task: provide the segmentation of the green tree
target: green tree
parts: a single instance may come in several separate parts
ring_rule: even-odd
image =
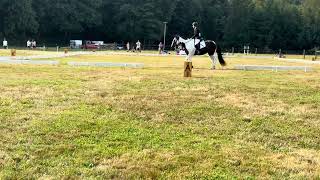
[[[300,35],[300,44],[301,44],[303,48],[312,48],[316,46],[320,47],[320,1],[318,0],[305,0],[303,4],[302,5],[301,9],[302,19],[303,17],[302,25],[303,29]]]
[[[34,7],[39,13],[37,20],[41,22],[40,29],[41,33],[44,33],[44,35],[57,37],[58,36],[67,42],[72,35],[80,35],[85,38],[88,34],[95,34],[95,32],[102,23],[102,18],[101,13],[99,13],[102,4],[101,0],[68,0],[68,3],[64,0],[34,0]]]
[[[250,43],[249,27],[249,23],[252,17],[252,12],[254,12],[254,5],[252,1],[250,0],[231,0],[228,8],[229,8],[227,20],[225,28],[225,32],[224,37],[225,40],[227,45],[232,46],[242,46]]]
[[[298,47],[298,43],[297,43],[300,31],[299,27],[300,23],[299,14],[298,8],[293,4],[285,0],[272,0],[269,4],[265,9],[265,13],[270,14],[272,18],[270,18],[270,25],[269,36],[267,44],[274,49],[280,49],[278,48],[287,49],[292,48],[294,49]]]
[[[178,34],[182,36],[187,37],[192,35],[192,30],[191,25],[193,21],[199,21],[198,17],[196,14],[195,9],[195,5],[194,1],[190,1],[178,0],[174,10],[173,11],[171,20],[169,23],[170,30],[169,32],[170,36],[174,36],[174,35]]]
[[[107,0],[0,0],[0,36],[6,36],[10,39],[14,39],[25,42],[25,37],[35,37],[39,40],[55,43],[67,42],[71,39],[97,39],[109,42],[134,41],[138,40],[156,43],[163,39],[163,21],[168,22],[168,39],[176,34],[186,37],[192,36],[193,32],[191,25],[192,21],[198,21],[202,33],[205,38],[214,40],[229,47],[241,47],[246,44],[260,48],[270,48],[276,50],[280,48],[287,49],[313,48],[315,46],[320,46],[320,0],[314,0],[192,0],[188,1],[182,0],[164,0],[160,1],[150,0],[119,0],[115,1]]]
[[[3,3],[5,7],[3,7],[3,25],[2,23],[3,32],[5,35],[16,38],[24,38],[28,36],[29,35],[36,34],[38,31],[39,24],[36,20],[36,15],[33,9],[32,8],[32,1],[30,0],[11,0],[6,3]]]

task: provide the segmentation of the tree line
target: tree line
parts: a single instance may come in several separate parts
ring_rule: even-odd
[[[320,45],[320,0],[187,0],[69,0],[0,0],[0,38],[6,37],[10,41],[19,45],[29,39],[34,39],[47,44],[67,44],[70,39],[103,40],[107,42],[133,42],[139,40],[145,43],[156,44],[163,40],[164,22],[168,22],[167,40],[177,34],[186,37],[191,37],[193,32],[191,24],[194,20],[200,24],[200,29],[205,39],[215,40],[225,47],[242,47],[246,45],[262,49],[311,49]]]

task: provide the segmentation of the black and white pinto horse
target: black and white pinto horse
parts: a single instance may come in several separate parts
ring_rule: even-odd
[[[186,61],[191,62],[192,62],[192,57],[195,55],[201,55],[208,54],[211,59],[212,63],[212,65],[211,69],[215,69],[215,68],[217,61],[215,55],[216,52],[218,57],[219,63],[223,66],[227,65],[223,58],[222,54],[221,49],[215,42],[211,40],[203,41],[199,42],[201,41],[198,39],[186,39],[186,40],[179,36],[175,36],[172,42],[172,43],[171,47],[176,46],[182,46],[186,53],[187,54]],[[200,43],[200,50],[198,51],[196,51],[195,44],[197,44]]]

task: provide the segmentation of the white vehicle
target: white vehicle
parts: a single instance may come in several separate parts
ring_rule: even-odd
[[[187,55],[185,51],[184,50],[180,50],[178,54],[179,55]]]
[[[101,46],[104,45],[104,41],[91,41],[92,43],[93,44]]]
[[[70,48],[75,49],[80,49],[82,45],[82,40],[70,40]]]

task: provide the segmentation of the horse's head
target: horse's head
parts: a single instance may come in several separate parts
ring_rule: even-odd
[[[181,36],[175,35],[172,42],[171,47],[175,47],[173,46],[177,47],[180,43],[180,37]]]

